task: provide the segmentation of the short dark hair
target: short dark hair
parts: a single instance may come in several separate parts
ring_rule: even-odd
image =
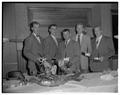
[[[70,34],[70,29],[65,29],[61,32],[61,36],[63,40],[65,40],[63,36],[63,33],[68,31]]]
[[[40,23],[36,21],[31,22],[29,25],[31,33],[32,31],[33,33],[32,28],[34,25],[35,24],[40,25]]]
[[[51,27],[55,26],[53,27],[57,27],[57,25],[55,24],[51,24],[50,26],[49,24],[48,30],[49,34],[51,34],[51,32],[49,31],[51,28]]]
[[[68,31],[70,34],[70,29],[65,29],[62,31],[63,33]]]

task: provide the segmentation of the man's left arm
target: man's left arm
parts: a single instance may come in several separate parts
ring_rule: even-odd
[[[80,52],[79,45],[76,41],[73,46],[74,50],[73,48],[73,55],[70,59],[70,62],[73,63],[81,61],[80,60]]]
[[[90,57],[92,52],[91,40],[89,36],[86,36],[86,45],[87,51],[86,49],[85,56],[86,56]]]
[[[112,38],[110,38],[108,39],[106,45],[107,43],[107,52],[104,56],[104,58],[108,58],[114,55],[115,53],[114,47],[113,43]]]
[[[87,37],[88,41],[87,39],[88,44],[87,42],[88,46],[87,49],[88,47],[88,51],[87,52],[91,54],[92,52],[91,40],[90,37]]]
[[[109,39],[106,39],[106,43],[105,44],[107,47],[105,51],[107,51],[107,52],[103,54],[104,55],[100,57],[101,62],[109,59],[109,57],[113,56],[115,53],[112,39],[111,38],[107,38]]]

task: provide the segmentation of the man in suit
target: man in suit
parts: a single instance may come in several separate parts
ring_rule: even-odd
[[[80,43],[79,44],[79,48],[81,52],[79,53],[81,53],[80,56],[80,67],[83,73],[87,73],[89,71],[88,68],[88,58],[91,54],[92,50],[91,45],[91,40],[89,36],[85,34],[87,33],[84,31],[84,28],[82,24],[80,23],[75,26],[76,34],[75,38],[76,42]]]
[[[55,24],[51,24],[53,25],[50,25],[48,29],[49,35],[45,40],[44,43],[45,47],[44,48],[44,52],[45,56],[49,62],[53,59],[56,59],[57,55],[58,47],[58,39],[56,37],[56,31],[57,33],[56,29],[57,31],[57,26]]]
[[[31,33],[25,40],[23,52],[24,56],[28,59],[28,64],[29,74],[32,75],[36,75],[39,70],[38,69],[39,65],[38,67],[40,61],[44,55],[43,50],[43,45],[44,47],[43,42],[43,40],[41,36],[39,34],[39,30],[40,24],[38,22],[34,21],[30,24],[30,29]]]
[[[64,41],[59,44],[59,66],[64,69],[67,73],[75,73],[80,72],[79,65],[78,67],[80,60],[79,62],[80,58],[79,60],[80,55],[79,51],[79,47],[78,43],[70,38],[70,30],[68,29],[64,29],[62,33],[64,40]]]
[[[91,58],[92,59],[90,63],[90,67],[92,71],[105,71],[110,69],[109,64],[109,58],[114,55],[114,48],[112,40],[112,38],[108,37],[103,35],[103,32],[99,26],[97,26],[93,29],[95,29],[95,33],[96,37],[97,38],[93,39],[92,43],[93,41],[93,49],[92,53]]]

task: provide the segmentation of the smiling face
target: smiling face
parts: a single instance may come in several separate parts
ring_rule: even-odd
[[[40,25],[38,24],[34,24],[32,28],[32,31],[37,35],[39,35],[39,31]]]
[[[100,37],[102,34],[102,30],[101,32],[100,27],[95,27],[95,33],[96,37]]]
[[[51,28],[49,30],[53,36],[56,36],[57,27],[55,26],[51,26]]]
[[[78,24],[76,28],[77,33],[80,34],[81,34],[84,29],[82,24]]]
[[[65,31],[64,33],[63,31],[63,36],[66,41],[69,40],[70,36],[70,35],[69,31]]]

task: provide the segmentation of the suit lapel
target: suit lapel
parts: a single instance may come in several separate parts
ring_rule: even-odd
[[[64,57],[68,57],[70,52],[71,52],[71,48],[72,40],[70,40],[69,43],[68,43],[66,48],[65,49],[65,54],[66,56]]]
[[[101,50],[103,49],[104,41],[105,41],[103,36],[102,38],[97,49],[97,55],[100,56],[102,51]]]
[[[38,41],[36,37],[32,34],[32,35],[34,39],[34,41],[35,39],[37,43],[40,44],[42,43]],[[41,38],[39,36],[39,38],[41,42]]]
[[[71,43],[71,39],[67,45],[67,47],[69,47]]]
[[[50,36],[51,39],[53,43],[57,46],[58,46],[54,39]],[[57,40],[57,39],[56,38],[56,40]]]
[[[81,39],[81,47],[83,45],[85,36],[84,37],[84,33]]]
[[[103,45],[104,37],[102,37],[100,42],[97,48],[99,49],[97,50],[101,49],[102,43]]]

